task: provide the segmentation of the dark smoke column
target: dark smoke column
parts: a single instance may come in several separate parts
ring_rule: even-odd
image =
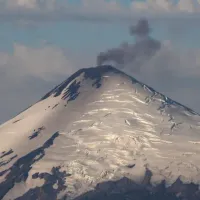
[[[130,63],[134,65],[133,67],[140,68],[143,62],[144,62],[151,58],[159,50],[161,46],[160,42],[153,39],[149,36],[151,29],[149,28],[149,24],[147,19],[140,19],[136,25],[130,27],[130,34],[135,37],[136,40],[135,44],[129,44],[121,46],[117,48],[110,49],[105,52],[101,52],[97,57],[97,65],[101,65],[107,62],[115,62],[121,68],[125,67],[122,65],[130,64]]]
[[[143,38],[145,38],[149,36],[150,31],[149,24],[147,19],[140,19],[137,24],[136,26],[131,26],[130,29],[130,34],[133,35]]]

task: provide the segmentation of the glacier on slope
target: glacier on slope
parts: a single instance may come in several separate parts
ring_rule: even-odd
[[[113,183],[122,180],[123,185],[132,181],[137,185],[150,192],[147,196],[137,197],[142,200],[150,199],[153,188],[164,184],[164,188],[170,188],[170,195],[168,199],[186,199],[195,200],[200,199],[199,185],[200,181],[200,116],[192,110],[170,99],[151,88],[111,66],[101,66],[94,68],[81,69],[44,96],[41,100],[0,127],[0,199],[6,200],[11,199],[39,199],[38,194],[43,199],[87,199],[87,195],[103,182]],[[99,199],[92,194],[89,199]],[[107,183],[104,189],[109,188]]]

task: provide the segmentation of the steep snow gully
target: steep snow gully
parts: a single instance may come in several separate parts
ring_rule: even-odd
[[[71,199],[80,200],[123,200],[127,199],[138,200],[200,200],[200,192],[199,188],[200,182],[200,116],[192,110],[178,103],[113,67],[105,65],[93,68],[81,69],[44,96],[41,100],[4,124],[0,126],[0,199],[7,200],[37,200],[57,200]]]

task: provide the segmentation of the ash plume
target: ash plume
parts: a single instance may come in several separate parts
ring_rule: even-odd
[[[135,38],[135,42],[136,43],[132,44],[125,43],[116,48],[109,49],[105,52],[101,52],[97,57],[97,65],[100,65],[112,62],[115,66],[119,68],[123,68],[127,65],[131,64],[133,72],[134,70],[138,71],[143,64],[148,60],[154,56],[156,52],[160,50],[161,46],[161,42],[151,38],[150,34],[151,30],[149,26],[148,20],[144,18],[141,18],[135,26],[131,26],[130,29],[130,35],[134,36]]]
[[[148,37],[149,34],[151,30],[149,26],[149,23],[147,19],[140,19],[136,25],[135,26],[131,26],[130,29],[130,34],[132,35],[136,35],[140,37]]]

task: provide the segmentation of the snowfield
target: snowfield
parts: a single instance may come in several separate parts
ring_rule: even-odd
[[[199,187],[200,183],[200,116],[190,109],[168,98],[142,83],[110,66],[102,66],[94,68],[81,69],[47,94],[38,102],[11,120],[0,126],[0,199],[6,200],[15,199],[87,199],[84,195],[96,190],[97,185],[108,181],[115,182],[124,178],[134,182],[137,186],[141,186],[152,194],[152,188],[163,184],[170,196],[165,199],[182,199],[195,200],[200,199]],[[138,199],[144,200],[152,198],[142,197],[138,194]],[[99,199],[92,194],[88,199]],[[109,199],[118,199],[113,197]]]

